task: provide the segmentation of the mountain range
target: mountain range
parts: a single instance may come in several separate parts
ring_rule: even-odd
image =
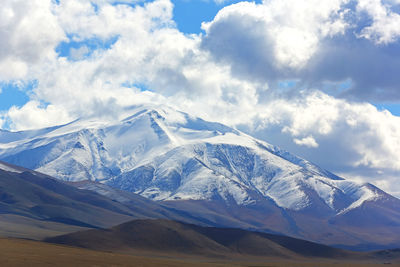
[[[281,234],[344,248],[370,249],[400,247],[400,200],[372,185],[353,182],[342,178],[284,150],[222,124],[206,121],[164,106],[137,106],[128,110],[125,116],[117,118],[112,117],[79,119],[68,124],[44,129],[19,132],[0,131],[0,159],[8,163],[18,165],[57,178],[72,187],[93,191],[129,210],[133,207],[132,197],[164,209],[168,216],[153,215],[148,217],[176,219],[205,226],[232,227]],[[3,169],[9,165],[2,164]]]

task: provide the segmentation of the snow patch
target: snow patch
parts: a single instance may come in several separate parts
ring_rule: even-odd
[[[356,194],[358,198],[356,201],[355,201],[349,206],[338,213],[337,215],[345,214],[351,210],[361,206],[361,205],[367,201],[372,201],[379,198],[379,195],[372,190],[370,189],[366,186],[362,186],[357,192]]]
[[[0,169],[4,171],[12,172],[17,173],[22,173],[22,171],[16,169],[4,164],[0,162]]]

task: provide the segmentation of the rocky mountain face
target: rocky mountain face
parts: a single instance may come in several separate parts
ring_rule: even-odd
[[[369,184],[359,184],[339,177],[307,161],[260,140],[221,124],[205,121],[166,107],[150,107],[140,106],[132,109],[130,115],[122,119],[81,119],[65,125],[33,131],[17,132],[0,131],[0,159],[4,161],[45,173],[65,181],[78,182],[76,186],[96,191],[103,195],[112,194],[105,187],[90,185],[81,181],[97,181],[103,185],[137,194],[152,200],[159,201],[177,210],[189,213],[205,224],[226,227],[238,227],[280,233],[332,245],[355,247],[361,249],[400,246],[400,200]]]

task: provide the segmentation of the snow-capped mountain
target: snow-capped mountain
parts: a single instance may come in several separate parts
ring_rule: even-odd
[[[98,181],[109,186],[138,194],[153,200],[164,201],[188,210],[179,203],[212,201],[227,206],[236,206],[242,209],[254,209],[262,213],[266,209],[286,218],[289,231],[265,222],[259,225],[253,223],[245,226],[257,228],[263,228],[308,238],[303,227],[298,228],[304,218],[298,219],[305,214],[309,214],[313,218],[323,218],[327,223],[338,224],[357,210],[364,209],[373,203],[379,208],[382,204],[390,209],[390,214],[382,216],[382,224],[389,223],[400,231],[400,201],[370,184],[360,184],[343,179],[307,161],[271,145],[222,124],[205,121],[167,107],[139,106],[130,111],[133,115],[118,119],[82,119],[60,126],[33,131],[17,132],[0,131],[0,159],[4,161],[39,171],[66,181],[82,181],[87,180]],[[214,222],[222,221],[214,217]]]
[[[134,115],[117,122],[81,120],[62,126],[36,131],[12,133],[3,131],[0,136],[0,159],[48,174],[60,179],[69,181],[96,180],[124,190],[134,192],[154,200],[174,200],[178,199],[193,200],[221,198],[226,201],[233,201],[240,205],[247,205],[256,201],[257,197],[264,197],[274,200],[279,207],[295,210],[301,210],[313,204],[313,200],[308,191],[312,191],[329,208],[338,212],[360,205],[363,201],[380,197],[369,185],[360,185],[344,180],[329,173],[308,162],[261,141],[218,123],[210,123],[170,109],[151,109],[143,108],[136,111]]]

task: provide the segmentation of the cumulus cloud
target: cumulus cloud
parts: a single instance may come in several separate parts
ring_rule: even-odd
[[[212,22],[203,24],[203,29],[207,32],[202,45],[216,57],[223,60],[233,61],[240,64],[238,72],[247,71],[258,76],[270,77],[283,75],[287,72],[294,72],[305,65],[318,49],[322,38],[343,33],[348,26],[344,19],[347,10],[341,6],[345,1],[341,0],[307,1],[302,2],[293,0],[282,1],[272,0],[259,5],[253,2],[242,2],[226,7],[220,11]],[[253,60],[248,60],[249,56]]]
[[[69,122],[71,118],[66,110],[62,106],[48,105],[44,105],[36,101],[30,101],[20,108],[14,106],[10,108],[8,112],[8,116],[11,121],[11,127],[17,129],[21,128],[26,129],[35,129]]]
[[[29,68],[42,63],[55,57],[54,47],[65,38],[64,32],[58,23],[55,15],[53,14],[51,0],[34,0],[30,1],[16,0],[4,0],[0,12],[0,80],[12,80],[25,78],[28,74]]]
[[[377,46],[373,43],[367,40],[361,40],[351,34],[347,34],[344,38],[325,40],[323,44],[324,49],[319,51],[309,63],[308,67],[302,71],[300,76],[303,83],[315,87],[323,88],[326,84],[331,83],[340,84],[344,81],[348,84],[344,90],[336,90],[338,96],[353,100],[372,101],[372,102],[397,101],[400,99],[400,93],[398,85],[400,81],[400,76],[396,74],[400,64],[396,56],[400,51],[400,43],[393,44],[386,46]]]
[[[375,41],[378,44],[384,44],[391,43],[397,40],[400,35],[400,15],[392,11],[391,10],[389,5],[385,5],[381,0],[359,0],[357,6],[357,11],[367,13],[372,19],[372,23],[366,27],[362,29],[362,30],[359,36]],[[393,2],[398,4],[398,1],[391,1]]]
[[[294,141],[294,143],[298,144],[296,145],[311,147],[318,147],[318,144],[312,136],[307,136],[309,137],[305,137],[301,139],[296,138],[292,140]]]
[[[301,98],[287,100],[279,99],[272,101],[265,107],[264,113],[257,116],[260,127],[254,131],[268,131],[277,127],[280,133],[293,137],[294,144],[318,144],[320,153],[335,154],[337,150],[341,155],[337,160],[337,164],[353,166],[353,167],[386,168],[400,171],[400,163],[397,151],[400,149],[400,118],[387,111],[378,111],[373,105],[366,103],[353,103],[327,95],[317,91],[305,95]],[[331,157],[325,157],[325,164],[330,161]]]
[[[167,0],[159,0],[145,4],[143,7],[139,6],[123,5],[113,5],[101,0],[95,1],[73,0],[71,1],[60,1],[60,3],[54,6],[54,14],[57,16],[59,25],[76,40],[88,39],[93,37],[105,39],[115,35],[124,33],[132,38],[139,37],[134,35],[148,32],[156,28],[167,27],[175,24],[172,19],[172,10],[173,6],[171,2]],[[111,2],[118,2],[116,1],[108,1]]]
[[[351,85],[345,90],[336,90],[337,95],[354,99],[372,101],[391,101],[400,99],[399,86],[400,76],[396,74],[399,67],[397,56],[400,52],[400,45],[397,32],[400,28],[400,22],[393,6],[376,1],[361,0],[357,1],[284,1],[274,0],[259,4],[244,2],[226,7],[220,11],[213,21],[202,25],[207,34],[202,41],[202,48],[208,51],[219,61],[231,65],[233,74],[247,80],[255,80],[269,83],[271,88],[277,87],[278,81],[291,80],[300,81],[299,86],[303,88],[323,88],[328,85],[338,88],[345,81],[351,81]],[[379,8],[383,12],[373,13],[374,7]]]
[[[129,106],[142,103],[164,103],[197,116],[231,125],[302,156],[345,176],[366,181],[375,181],[391,192],[399,192],[400,188],[391,187],[400,173],[400,160],[397,153],[400,149],[400,118],[360,101],[364,99],[400,99],[397,54],[400,50],[395,31],[378,25],[387,17],[391,22],[396,12],[380,2],[333,0],[316,1],[272,0],[259,4],[244,2],[223,8],[213,21],[203,24],[205,34],[186,35],[178,31],[173,20],[173,4],[167,0],[158,0],[137,5],[113,4],[109,1],[62,0],[58,1],[7,1],[6,7],[20,16],[11,20],[5,15],[1,17],[0,38],[11,36],[12,42],[1,44],[8,52],[0,55],[0,80],[29,78],[37,80],[37,86],[33,89],[30,102],[21,107],[13,107],[0,116],[0,123],[7,122],[13,130],[38,128],[66,122],[82,116],[115,116]],[[55,50],[61,43],[80,42],[80,47],[70,48],[68,56],[57,56]],[[344,81],[349,85],[340,92],[323,93],[328,84],[336,84]],[[369,3],[384,5],[384,12],[378,16],[370,10]],[[88,40],[107,42],[111,39],[111,44],[104,47],[89,47]],[[25,21],[30,21],[30,28],[7,33]],[[369,24],[355,26],[364,15],[372,19]],[[34,16],[35,12],[48,17],[45,24]],[[33,51],[25,51],[24,45],[32,46]],[[283,87],[282,81],[290,81]]]

